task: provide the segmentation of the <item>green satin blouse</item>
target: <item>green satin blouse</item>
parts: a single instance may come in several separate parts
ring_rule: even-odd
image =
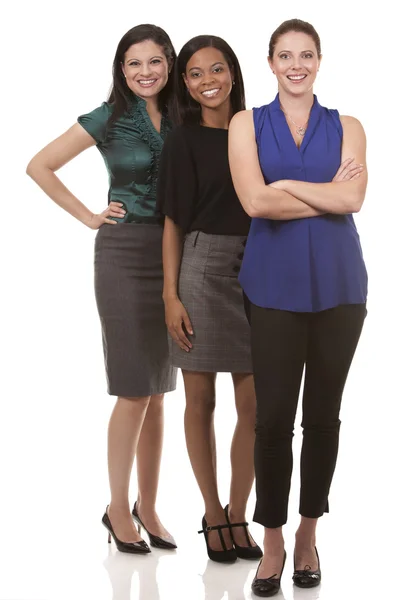
[[[78,123],[97,141],[97,147],[103,156],[109,177],[109,185],[108,202],[114,201],[123,203],[126,214],[122,219],[112,217],[116,221],[129,223],[153,221],[159,216],[156,207],[156,188],[159,160],[164,140],[171,127],[170,123],[166,115],[162,115],[161,128],[160,134],[155,128],[146,110],[146,102],[142,99],[136,97],[128,111],[108,127],[108,120],[114,108],[106,102],[91,112],[78,117]]]

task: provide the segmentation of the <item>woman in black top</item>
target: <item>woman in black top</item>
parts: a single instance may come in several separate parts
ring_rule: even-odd
[[[226,42],[216,36],[199,36],[189,41],[182,49],[175,67],[174,121],[180,125],[167,138],[162,152],[157,197],[158,207],[165,215],[163,247],[165,313],[170,336],[172,364],[182,369],[186,393],[185,427],[187,446],[192,466],[205,503],[203,526],[209,558],[220,562],[234,561],[238,557],[261,558],[261,550],[250,537],[245,520],[246,503],[254,480],[253,459],[255,417],[255,397],[250,350],[250,333],[243,307],[242,293],[237,279],[250,222],[234,191],[228,164],[228,125],[233,115],[245,106],[242,75],[236,56]],[[238,418],[231,451],[232,477],[229,503],[223,511],[217,487],[214,418],[216,372],[232,372]]]

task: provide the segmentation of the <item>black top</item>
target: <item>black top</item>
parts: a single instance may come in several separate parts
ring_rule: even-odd
[[[242,207],[233,187],[228,160],[228,130],[192,125],[183,125],[170,132],[165,141],[161,155],[157,188],[157,209],[172,219],[184,232],[199,231],[210,234],[231,235],[247,235],[251,220]]]

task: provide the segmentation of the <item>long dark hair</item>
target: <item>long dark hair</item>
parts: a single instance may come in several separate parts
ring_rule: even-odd
[[[174,91],[169,103],[169,109],[171,118],[175,124],[201,124],[201,105],[192,99],[186,87],[183,79],[183,75],[186,71],[186,66],[191,57],[198,51],[205,48],[211,47],[215,48],[221,52],[233,74],[234,85],[231,92],[230,97],[233,114],[245,109],[245,95],[243,79],[241,69],[237,58],[233,50],[222,38],[211,35],[201,35],[193,38],[186,43],[182,48],[175,63],[174,87]]]
[[[114,104],[114,109],[110,119],[110,123],[118,119],[129,107],[133,99],[133,93],[127,85],[125,79],[121,66],[124,62],[125,58],[125,54],[132,45],[149,40],[161,46],[170,67],[173,65],[176,58],[176,54],[172,43],[167,33],[161,28],[155,25],[149,24],[141,24],[130,29],[121,39],[118,45],[113,63],[113,83],[111,91],[109,95],[108,102]],[[167,83],[159,94],[158,101],[158,106],[161,111],[166,109],[173,87],[174,71],[172,68],[169,74]]]

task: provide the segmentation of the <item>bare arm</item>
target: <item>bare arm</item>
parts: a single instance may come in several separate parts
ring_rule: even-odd
[[[314,208],[326,212],[336,214],[345,214],[359,212],[364,202],[367,184],[366,153],[366,137],[362,126],[356,118],[346,116],[341,118],[343,127],[342,160],[346,157],[353,158],[355,164],[364,165],[356,177],[346,181],[334,181],[327,183],[313,183],[291,180],[284,180],[275,182],[275,188],[288,192]]]
[[[189,317],[185,308],[178,297],[178,281],[182,254],[183,242],[183,233],[181,229],[173,220],[166,216],[165,221],[163,237],[163,265],[164,279],[163,298],[165,305],[165,318],[169,333],[176,343],[184,350],[188,351],[193,346],[184,333],[183,324],[188,332],[191,336],[193,332]]]
[[[229,129],[229,156],[230,168],[235,189],[241,203],[248,216],[280,220],[298,219],[317,216],[326,212],[312,207],[285,190],[280,190],[270,185],[265,185],[259,162],[252,115],[252,111],[243,111],[236,114],[231,121]]]
[[[109,207],[100,215],[96,215],[91,211],[78,199],[70,191],[55,174],[55,172],[86,149],[96,144],[94,138],[88,134],[82,126],[76,123],[67,131],[49,144],[33,157],[29,163],[26,172],[54,202],[84,224],[92,228],[96,229],[105,222],[111,224],[117,223],[107,217],[122,217],[125,213],[119,203],[110,203]]]

